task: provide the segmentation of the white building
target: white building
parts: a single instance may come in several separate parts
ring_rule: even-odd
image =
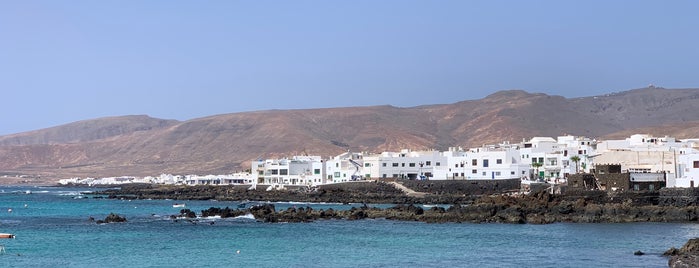
[[[188,185],[225,185],[248,184],[255,184],[255,178],[249,173],[234,173],[236,174],[224,175],[207,175],[203,176],[197,175],[187,175],[184,179],[184,183]]]
[[[678,157],[677,174],[677,178],[673,180],[668,180],[667,185],[669,187],[680,187],[684,188],[691,187],[699,187],[699,154],[698,150],[685,148],[685,149],[680,150]]]
[[[295,156],[291,159],[273,159],[252,161],[251,168],[251,172],[257,176],[257,183],[262,184],[300,185],[315,185],[324,183],[323,167],[324,163],[319,156]]]
[[[439,151],[413,151],[405,149],[398,152],[384,152],[378,155],[370,155],[364,158],[364,167],[370,172],[366,173],[373,178],[390,178],[413,179],[439,179],[434,176],[436,170],[440,169],[441,166],[446,164],[446,158]]]
[[[480,180],[487,179],[507,179],[520,178],[526,175],[529,170],[529,165],[522,162],[518,146],[507,143],[502,144],[473,148],[466,151],[460,149],[452,148],[443,154],[447,156],[447,162],[448,168],[447,173],[447,177],[442,179],[476,179]]]
[[[660,138],[647,135],[636,134],[624,140],[610,140],[598,142],[596,155],[592,156],[595,164],[621,164],[622,172],[655,173],[666,173],[667,183],[668,187],[674,187],[678,171],[678,159],[681,153],[694,146],[694,142],[690,141],[679,141],[671,137],[666,137]]]
[[[567,136],[560,136],[556,139],[562,152],[562,156],[560,160],[562,165],[562,172],[565,174],[574,174],[580,172],[589,172],[592,167],[592,160],[588,157],[596,152],[597,141],[586,137],[569,135]],[[577,163],[574,161],[577,157]]]
[[[364,162],[364,153],[357,153],[347,152],[325,161],[325,174],[326,178],[323,183],[336,183],[361,180],[371,178],[370,168],[370,164]]]
[[[564,182],[568,175],[588,171],[592,165],[592,159],[588,156],[595,153],[595,149],[596,141],[586,137],[568,136],[560,136],[555,139],[548,137],[535,137],[528,141],[522,143],[519,150],[522,162],[530,166],[530,172],[525,176],[531,179],[542,179],[553,183]]]

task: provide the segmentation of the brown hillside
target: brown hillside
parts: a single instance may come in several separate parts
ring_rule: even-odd
[[[635,134],[645,134],[652,135],[657,137],[670,136],[680,139],[699,138],[699,121],[686,121],[688,122],[673,123],[656,126],[652,126],[628,129],[618,132],[608,134],[601,137],[604,139],[624,139]]]
[[[699,89],[676,89],[646,88],[601,96],[567,99],[563,97],[529,93],[518,90],[498,92],[479,100],[464,101],[451,104],[401,108],[389,106],[358,107],[323,109],[261,111],[219,115],[185,121],[162,120],[143,116],[127,116],[88,120],[51,128],[0,137],[0,174],[41,174],[44,178],[53,179],[77,176],[154,175],[162,173],[227,173],[248,168],[251,159],[304,154],[330,156],[349,150],[378,152],[405,148],[442,150],[452,146],[470,147],[507,141],[516,142],[535,136],[555,136],[569,134],[602,137],[612,134],[628,136],[626,130],[636,133],[644,127],[663,126],[657,135],[695,136],[699,109]]]

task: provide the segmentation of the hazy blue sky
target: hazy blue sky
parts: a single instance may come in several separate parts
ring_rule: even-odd
[[[0,135],[44,128],[80,120],[119,115],[144,114],[160,118],[184,120],[215,114],[260,110],[379,105],[386,104],[402,107],[479,99],[499,90],[516,89],[573,97],[595,95],[643,87],[651,83],[668,88],[699,87],[699,4],[695,1],[423,1],[397,0],[337,1],[103,1],[0,1],[0,86],[1,92]]]

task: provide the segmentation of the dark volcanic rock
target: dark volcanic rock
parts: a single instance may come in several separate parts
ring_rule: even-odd
[[[663,254],[671,256],[668,262],[669,267],[674,268],[682,268],[699,267],[699,238],[693,238],[683,245],[679,250],[673,247]]]
[[[127,222],[127,220],[126,218],[113,213],[111,213],[103,220],[97,220],[96,222],[97,224],[108,223],[112,223]]]
[[[225,207],[224,209],[212,207],[210,207],[210,208],[206,210],[202,210],[202,217],[216,216],[220,216],[222,218],[229,218],[234,217],[241,216],[246,214],[246,211],[235,209],[230,209],[229,207]]]
[[[250,208],[247,210],[257,219],[266,222],[278,222],[278,218],[276,213],[275,206],[272,204],[264,204],[262,205],[257,205]]]
[[[194,212],[189,209],[183,209],[181,210],[180,211],[180,217],[189,218],[196,218],[196,216],[195,212]]]
[[[512,193],[474,196],[468,193],[471,181],[450,181],[444,184],[430,181],[404,181],[400,183],[414,184],[430,191],[423,197],[408,196],[387,182],[358,182],[324,185],[316,189],[301,187],[273,191],[249,190],[244,186],[165,186],[127,187],[109,192],[113,198],[148,198],[203,199],[214,197],[219,200],[246,200],[356,203],[371,204],[396,204],[384,210],[365,206],[345,211],[325,210],[314,210],[309,207],[276,211],[274,205],[268,203],[245,210],[212,208],[202,211],[203,216],[233,217],[251,213],[257,220],[265,222],[306,222],[322,219],[348,219],[355,220],[369,218],[432,222],[467,222],[484,223],[488,222],[544,224],[556,222],[583,222],[587,223],[608,222],[620,223],[629,222],[697,222],[699,218],[699,207],[674,196],[694,195],[694,191],[624,192],[610,194],[600,191],[572,191],[562,195],[553,195],[545,191],[526,195]],[[427,210],[412,204],[452,204],[449,208],[434,207]],[[197,217],[192,211],[182,211],[180,217]],[[461,189],[447,189],[445,185]],[[675,206],[678,204],[690,204],[686,206]]]

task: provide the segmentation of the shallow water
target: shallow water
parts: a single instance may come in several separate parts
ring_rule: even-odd
[[[355,221],[333,220],[308,223],[261,223],[245,217],[230,219],[200,219],[197,223],[184,220],[173,221],[167,216],[179,213],[180,208],[173,208],[171,200],[120,200],[81,198],[80,192],[91,190],[83,188],[21,187],[0,187],[0,232],[14,233],[18,238],[0,240],[7,252],[0,257],[2,267],[177,267],[185,266],[206,267],[537,267],[667,267],[667,259],[659,255],[672,246],[679,247],[690,238],[699,237],[699,225],[670,223],[594,224],[578,224],[564,223],[545,225],[477,224],[459,223],[435,224],[381,220],[365,220]],[[237,207],[238,202],[186,201],[187,208],[197,212],[210,207]],[[103,219],[111,212],[125,216],[129,222],[99,225],[89,221],[89,217]],[[329,204],[275,203],[278,210],[291,206],[310,206],[320,208],[348,209],[351,205]],[[633,256],[637,249],[649,254],[642,256]],[[24,194],[28,188],[33,194]]]

